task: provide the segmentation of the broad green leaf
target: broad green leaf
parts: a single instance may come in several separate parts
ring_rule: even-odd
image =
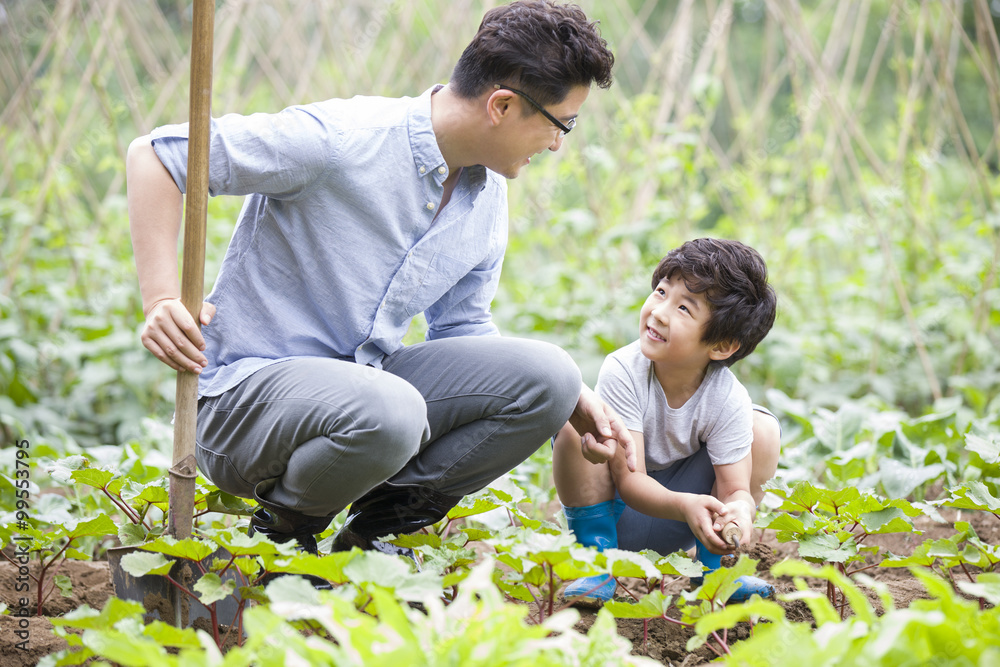
[[[258,532],[251,537],[241,530],[231,528],[208,534],[210,540],[233,556],[262,556],[266,555],[277,556],[294,556],[297,552],[294,543],[274,543]]]
[[[206,605],[223,599],[231,595],[235,589],[235,581],[231,579],[222,580],[219,575],[212,572],[209,572],[201,577],[194,585],[195,592],[199,593],[201,602]]]
[[[177,628],[167,623],[154,620],[144,628],[143,634],[163,646],[198,649],[202,646],[196,630],[189,628]]]
[[[105,470],[90,468],[87,468],[73,471],[70,475],[71,479],[75,482],[88,485],[102,490],[106,484],[114,478],[114,473]]]
[[[693,560],[684,552],[676,552],[665,557],[659,557],[659,555],[651,551],[642,551],[643,555],[654,561],[657,568],[663,575],[672,576],[697,577],[702,575],[703,571],[703,566]]]
[[[891,458],[882,458],[879,462],[879,479],[886,494],[893,498],[904,498],[910,495],[920,486],[944,474],[945,466],[938,464],[911,466]]]
[[[171,661],[164,650],[155,640],[114,630],[85,630],[82,639],[84,645],[93,650],[95,654],[114,662],[129,667],[147,666],[152,667],[171,667]]]
[[[608,602],[602,607],[616,618],[658,618],[665,615],[672,603],[673,596],[664,595],[658,589],[644,596],[636,603],[613,601]]]
[[[986,463],[991,464],[1000,463],[1000,437],[996,434],[989,434],[988,437],[982,437],[968,432],[965,436],[967,449],[979,455]]]
[[[123,556],[121,560],[121,566],[126,572],[135,577],[143,576],[148,574],[161,575],[168,574],[174,562],[161,554],[141,551],[136,551]]]
[[[214,489],[200,499],[196,500],[196,504],[203,504],[209,511],[227,514],[240,515],[250,515],[253,511],[253,507],[242,499],[217,489]]]
[[[121,524],[118,528],[118,536],[122,546],[135,546],[144,542],[146,537],[146,531],[143,526],[129,522]]]
[[[858,555],[857,545],[853,538],[841,543],[836,536],[827,534],[805,535],[799,542],[798,553],[805,560],[818,563],[823,562],[845,563],[850,561]]]
[[[859,498],[861,494],[859,490],[853,486],[849,486],[840,490],[819,489],[817,490],[820,496],[815,508],[816,510],[828,512],[834,515],[842,514],[843,508]]]
[[[1000,573],[985,572],[979,574],[975,582],[970,582],[959,580],[958,585],[961,590],[967,594],[984,599],[995,607],[1000,604]]]
[[[890,507],[883,510],[867,513],[860,515],[860,522],[865,531],[870,534],[903,533],[920,532],[914,530],[913,526],[906,517],[905,513],[900,508]]]
[[[73,539],[84,537],[101,537],[109,535],[117,535],[118,527],[107,515],[102,515],[79,523],[66,533],[66,537]]]
[[[88,561],[92,559],[91,554],[83,552],[77,549],[68,546],[62,553],[63,557],[73,560]]]
[[[171,557],[194,561],[201,561],[213,553],[216,549],[214,544],[195,538],[189,538],[182,540],[177,540],[170,536],[166,535],[142,545],[142,550],[160,553]]]
[[[60,592],[63,597],[72,597],[73,587],[69,576],[60,574],[53,577],[53,582]]]
[[[693,596],[684,596],[689,601],[696,599],[708,601],[714,603],[725,603],[733,593],[739,589],[740,585],[736,580],[742,576],[753,575],[756,571],[756,567],[759,561],[750,558],[744,554],[740,556],[734,567],[721,567],[714,571],[704,573],[704,583],[695,591]]]
[[[617,549],[606,549],[603,553],[607,561],[607,567],[614,576],[619,577],[650,578],[659,577],[661,572],[654,563],[644,556],[633,552]]]
[[[447,518],[452,520],[482,514],[504,506],[489,498],[479,497],[474,501],[466,504],[465,500],[448,511]]]
[[[435,534],[419,533],[402,534],[390,539],[386,540],[397,546],[408,548],[413,548],[423,546],[429,546],[435,549],[440,549],[443,543],[440,537]]]
[[[464,527],[459,531],[468,536],[468,541],[481,541],[493,537],[493,533],[489,531],[476,528]]]
[[[94,609],[85,604],[59,617],[50,618],[52,625],[56,626],[83,629],[97,629],[110,627],[123,619],[133,617],[140,618],[144,611],[143,606],[139,603],[120,599],[116,597],[110,597],[100,611]]]
[[[786,611],[777,602],[756,598],[741,604],[728,605],[723,609],[703,616],[695,623],[695,629],[698,634],[704,636],[721,629],[733,627],[739,622],[752,620],[755,624],[761,618],[774,622],[784,620]]]
[[[327,580],[335,584],[345,583],[349,580],[349,576],[345,571],[345,566],[355,559],[361,556],[364,552],[353,550],[349,552],[339,552],[322,556],[304,553],[298,554],[291,558],[266,555],[262,557],[265,569],[269,572],[283,572],[303,575],[310,574]]]
[[[972,509],[988,511],[1000,515],[1000,500],[991,494],[984,483],[977,481],[972,481],[952,491],[951,498],[940,503],[945,506],[963,509]]]

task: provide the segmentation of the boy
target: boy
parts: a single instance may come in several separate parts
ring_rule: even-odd
[[[602,549],[615,546],[634,551],[650,548],[663,554],[695,546],[698,559],[711,570],[719,568],[721,556],[735,551],[719,534],[732,521],[749,537],[756,507],[764,494],[760,487],[776,470],[780,443],[777,419],[752,405],[748,394],[727,366],[751,353],[774,324],[776,295],[767,282],[766,264],[755,250],[735,241],[698,238],[666,254],[652,275],[653,291],[640,310],[639,340],[609,355],[600,372],[596,391],[623,419],[635,442],[636,470],[627,468],[625,452],[597,442],[587,433],[582,438],[567,424],[554,442],[554,481],[570,527],[580,543]],[[587,601],[604,602],[612,597],[616,586],[612,577],[600,576],[574,581],[563,594],[568,598],[587,593]],[[754,593],[769,597],[774,589],[756,577],[743,577],[734,601],[744,600]]]

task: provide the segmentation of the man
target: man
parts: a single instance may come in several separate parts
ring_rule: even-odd
[[[581,381],[579,371],[562,349],[538,342],[499,337],[489,314],[507,241],[506,178],[515,178],[535,154],[560,148],[593,84],[610,87],[613,55],[580,8],[533,0],[491,9],[458,63],[449,84],[434,86],[418,98],[391,99],[358,97],[289,108],[277,114],[228,115],[211,122],[210,193],[248,195],[214,288],[201,314],[204,338],[179,300],[176,251],[187,156],[187,126],[165,126],[132,143],[127,158],[129,214],[146,322],[140,339],[155,356],[173,368],[200,373],[196,456],[200,468],[224,491],[258,500],[250,530],[315,551],[315,535],[350,503],[351,510],[333,548],[388,548],[375,539],[389,533],[411,532],[441,519],[464,495],[477,491],[524,460],[569,418],[577,429],[626,448],[632,442],[622,422]],[[427,341],[406,348],[400,343],[413,316],[426,314]]]

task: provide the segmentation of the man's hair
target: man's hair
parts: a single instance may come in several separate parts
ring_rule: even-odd
[[[727,366],[749,355],[772,328],[776,314],[776,294],[767,281],[767,269],[764,260],[756,250],[737,241],[702,238],[687,242],[667,254],[660,262],[653,273],[652,284],[653,290],[664,279],[679,273],[688,290],[694,293],[704,293],[710,308],[710,316],[702,334],[702,343],[713,344],[734,341],[739,343],[739,349],[722,363]]]
[[[558,4],[549,0],[521,0],[494,8],[486,13],[477,33],[460,58],[452,74],[450,85],[461,98],[474,99],[496,84],[512,86],[522,90],[543,106],[562,102],[574,86],[590,86],[592,82],[605,89],[611,86],[614,57],[598,30],[596,22],[590,22],[579,6]]]

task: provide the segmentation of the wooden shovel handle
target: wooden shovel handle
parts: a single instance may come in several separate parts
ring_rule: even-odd
[[[195,0],[194,5],[191,60],[189,131],[181,294],[181,300],[199,326],[203,300],[211,109],[214,17],[215,0]],[[177,375],[173,459],[170,476],[168,530],[177,540],[189,537],[192,529],[196,466],[194,454],[197,406],[198,375],[180,370]]]
[[[729,522],[723,529],[721,534],[724,541],[733,546],[738,548],[743,537],[742,531],[735,522]]]

